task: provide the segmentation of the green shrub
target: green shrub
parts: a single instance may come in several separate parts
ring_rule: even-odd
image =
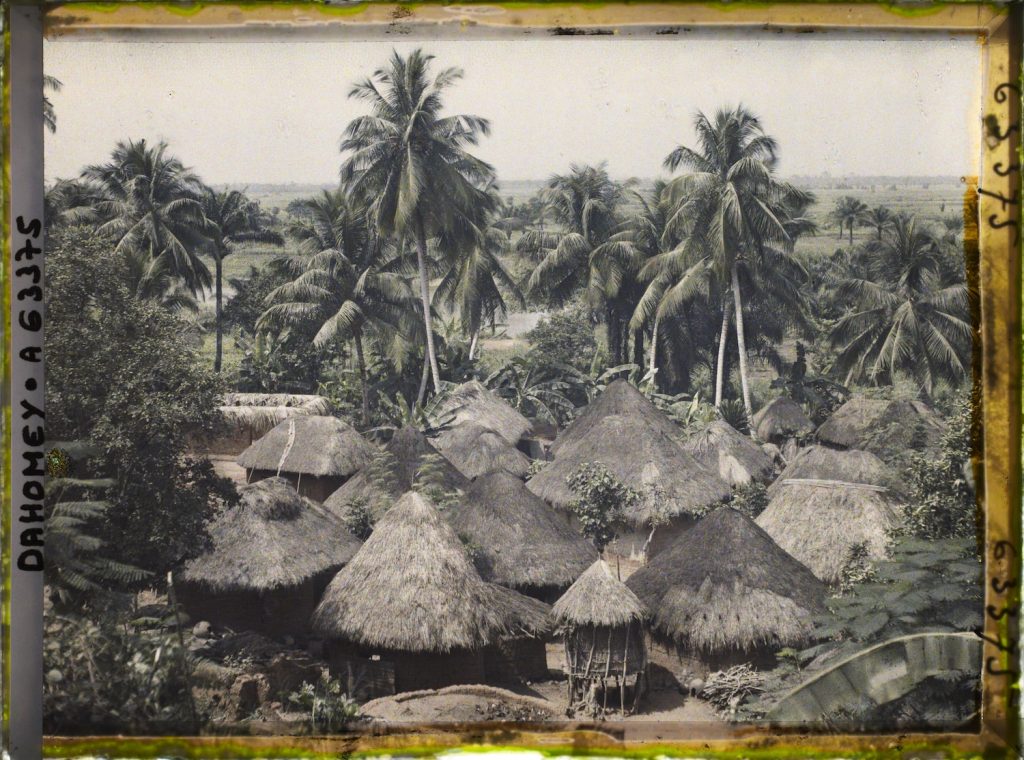
[[[332,679],[325,669],[315,685],[304,681],[297,691],[291,693],[288,698],[289,703],[308,714],[308,727],[313,734],[329,734],[339,732],[358,719],[360,715],[358,704],[347,696],[342,687],[340,680]]]
[[[762,483],[753,481],[735,488],[729,505],[753,519],[759,516],[767,506],[769,501],[767,493],[767,487]]]
[[[543,363],[562,363],[573,367],[582,372],[589,372],[597,349],[593,322],[586,307],[577,304],[552,313],[543,319],[531,330],[525,336],[531,345],[531,354],[536,354],[534,358]]]

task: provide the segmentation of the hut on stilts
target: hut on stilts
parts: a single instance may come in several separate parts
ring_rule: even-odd
[[[466,477],[472,479],[491,472],[505,471],[524,479],[530,467],[530,458],[496,432],[475,422],[467,422],[442,430],[432,441],[434,446]]]
[[[553,607],[554,622],[564,639],[568,700],[570,709],[581,700],[590,701],[589,708],[596,711],[596,691],[601,690],[602,711],[606,711],[610,681],[618,688],[620,711],[625,715],[627,683],[632,678],[633,697],[631,711],[635,711],[647,685],[648,664],[643,625],[648,616],[647,608],[630,589],[613,575],[607,563],[599,559],[575,581]]]
[[[276,635],[303,634],[318,597],[332,575],[353,558],[361,543],[346,530],[343,524],[320,505],[298,494],[285,479],[273,477],[240,488],[240,503],[225,510],[211,524],[212,549],[187,563],[179,577],[179,597],[191,618],[239,630],[246,629]]]
[[[285,419],[247,448],[237,459],[238,464],[246,469],[246,480],[250,483],[276,475],[287,479],[300,494],[321,502],[369,462],[374,451],[373,445],[367,441],[349,424],[335,417],[307,415],[299,415]]]
[[[544,639],[551,627],[550,608],[543,603],[483,581],[472,564],[465,546],[437,509],[422,495],[410,490],[388,509],[355,557],[333,578],[311,620],[314,631],[324,637],[328,662],[332,669],[343,669],[351,658],[376,658],[394,669],[394,689],[398,692],[487,681],[487,647],[514,639],[531,638]]]

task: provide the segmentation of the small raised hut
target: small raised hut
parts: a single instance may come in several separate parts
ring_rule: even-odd
[[[454,427],[467,423],[475,423],[497,433],[508,442],[528,454],[529,448],[528,437],[532,431],[532,425],[528,419],[498,396],[489,390],[479,381],[474,380],[462,384],[453,389],[440,403],[433,415],[448,427]]]
[[[585,437],[560,449],[556,457],[527,483],[529,489],[556,508],[567,511],[576,497],[566,481],[585,463],[601,463],[624,484],[636,490],[641,498],[624,519],[618,530],[618,538],[606,548],[611,554],[636,560],[658,553],[708,507],[727,498],[731,493],[730,487],[713,472],[700,465],[680,444],[641,416],[608,415],[589,428]]]
[[[759,440],[783,447],[789,440],[803,437],[814,431],[814,425],[797,402],[785,396],[772,400],[754,415],[752,421],[755,434]]]
[[[603,691],[603,700],[606,707],[609,681],[614,680],[619,688],[620,709],[625,713],[626,701],[625,692],[628,679],[633,678],[633,705],[634,709],[642,693],[648,665],[643,624],[648,616],[648,611],[638,597],[624,584],[614,576],[606,562],[599,559],[585,571],[553,606],[554,623],[563,636],[565,651],[565,671],[568,678],[568,690],[570,707],[582,698],[586,699],[596,685]]]
[[[730,507],[719,507],[678,538],[672,547],[632,574],[626,582],[652,613],[652,635],[658,640],[671,643],[693,672],[710,672],[745,661],[767,666],[773,663],[775,653],[785,647],[801,647],[809,641],[815,615],[824,612],[825,587],[810,570],[780,548],[769,535],[745,515]]]
[[[465,476],[471,479],[494,471],[505,471],[524,479],[530,467],[530,458],[493,430],[473,422],[467,422],[444,430],[433,439],[433,445]]]
[[[741,434],[724,420],[716,420],[686,441],[683,445],[683,449],[692,455],[696,461],[712,472],[717,472],[720,478],[732,486],[746,485],[752,482],[769,482],[774,472],[774,466],[772,460],[761,447],[756,444],[748,437]]]
[[[244,451],[237,459],[238,464],[246,469],[247,483],[274,476],[281,476],[290,481],[299,493],[321,502],[369,462],[375,448],[349,424],[335,417],[298,415],[282,421]]]
[[[327,498],[325,506],[341,518],[347,519],[351,505],[359,500],[368,508],[375,519],[380,517],[400,495],[412,489],[417,473],[428,459],[433,459],[438,470],[442,487],[453,492],[464,490],[468,485],[468,480],[446,459],[431,444],[424,434],[410,425],[395,432],[384,449],[383,458],[379,452],[374,457],[374,461]]]
[[[255,630],[273,635],[296,634],[304,631],[319,595],[332,575],[353,557],[361,543],[346,530],[341,522],[315,502],[298,494],[285,479],[272,477],[241,488],[239,504],[222,512],[210,526],[212,550],[188,562],[179,576],[178,596],[191,617],[238,630]]]
[[[835,446],[867,450],[885,459],[908,450],[922,451],[937,446],[944,432],[944,426],[938,415],[921,401],[911,399],[889,400],[857,396],[850,399],[836,410],[818,429],[817,436],[820,441]]]
[[[859,552],[872,560],[887,557],[890,531],[901,522],[901,499],[891,487],[880,483],[892,483],[895,478],[880,461],[865,452],[840,451],[816,446],[815,450],[802,462],[798,456],[771,488],[769,504],[757,518],[757,523],[785,550],[809,568],[821,580],[830,584],[837,583],[850,560]]]
[[[469,485],[458,504],[445,511],[445,515],[459,536],[475,547],[474,562],[483,580],[514,588],[525,594],[546,600],[557,598],[598,557],[595,548],[546,503],[527,489],[523,482],[507,472],[496,472],[482,476]]]
[[[416,492],[407,492],[386,512],[359,552],[331,581],[312,618],[313,630],[328,640],[325,645],[329,664],[336,669],[348,668],[352,658],[376,658],[393,666],[396,691],[436,688],[457,683],[483,683],[486,679],[487,648],[517,639],[536,639],[535,649],[544,647],[542,639],[550,629],[551,621],[547,605],[481,580],[457,534],[428,500]]]
[[[559,434],[549,448],[550,455],[556,456],[560,450],[588,437],[595,426],[606,417],[614,415],[637,418],[650,428],[680,442],[684,440],[683,431],[636,388],[625,379],[618,379],[609,384],[592,402],[585,406],[576,418]]]

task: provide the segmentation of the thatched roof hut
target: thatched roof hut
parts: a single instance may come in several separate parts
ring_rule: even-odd
[[[887,556],[890,532],[900,524],[901,514],[898,500],[886,487],[835,480],[788,478],[781,481],[764,511],[757,518],[757,523],[785,550],[809,568],[818,578],[827,583],[838,583],[857,546],[864,547],[868,558],[879,559]]]
[[[313,501],[302,496],[283,478],[271,477],[241,488],[239,504],[222,512],[210,526],[213,549],[187,563],[179,576],[179,598],[191,617],[236,629],[257,630],[276,635],[303,631],[314,608],[318,591],[331,574],[351,559],[360,547],[360,542],[348,532],[340,521]]]
[[[825,587],[808,569],[778,546],[773,539],[749,518],[731,507],[720,507],[681,535],[672,547],[630,576],[626,583],[653,613],[654,632],[675,642],[680,648],[710,659],[727,652],[772,653],[785,646],[799,646],[807,642],[812,630],[812,617],[824,611]]]
[[[323,636],[348,640],[368,647],[422,653],[446,653],[455,650],[477,650],[501,638],[548,628],[547,606],[481,580],[455,531],[422,495],[409,491],[382,517],[371,536],[353,558],[332,580],[313,616],[313,629]]]
[[[606,417],[614,415],[637,418],[650,428],[680,441],[684,438],[682,429],[661,411],[636,388],[625,379],[618,379],[609,384],[600,395],[585,407],[579,414],[557,437],[550,447],[550,453],[556,455],[561,449],[588,437],[595,426]]]
[[[528,482],[528,488],[553,506],[564,509],[576,498],[566,481],[582,464],[597,462],[604,464],[621,482],[641,493],[639,502],[625,518],[633,526],[647,526],[658,520],[699,513],[707,506],[727,498],[731,492],[729,486],[715,474],[697,463],[691,455],[685,452],[675,438],[666,435],[640,416],[608,415],[587,430],[586,437],[560,449],[557,457]]]
[[[230,423],[244,427],[257,437],[262,435],[284,420],[294,416],[319,416],[330,415],[332,410],[329,400],[318,395],[274,393],[227,393],[224,398],[220,410]]]
[[[556,602],[552,609],[555,624],[560,627],[598,626],[613,627],[625,626],[632,622],[641,622],[648,618],[649,612],[643,603],[629,587],[615,577],[605,560],[598,559],[583,573]]]
[[[398,497],[412,488],[417,473],[428,457],[433,457],[441,472],[444,488],[452,491],[465,489],[469,481],[446,459],[431,444],[424,434],[412,426],[406,426],[395,433],[383,450],[388,458],[386,471],[373,472],[373,465],[357,474],[329,496],[324,503],[325,507],[343,518],[347,515],[348,505],[357,500],[363,501],[370,509],[375,518],[379,518]]]
[[[752,421],[755,433],[760,440],[768,442],[778,442],[789,438],[802,436],[814,431],[814,425],[797,403],[788,397],[778,397],[766,405],[755,414]]]
[[[522,590],[563,589],[573,582],[598,556],[592,544],[586,540],[544,501],[528,490],[523,482],[507,472],[495,472],[480,477],[468,486],[458,504],[445,511],[445,515],[458,534],[468,540],[477,548],[476,565],[482,577],[486,580]]]
[[[298,494],[284,478],[272,477],[240,488],[240,504],[227,509],[214,520],[209,529],[214,547],[209,552],[188,562],[181,574],[181,580],[197,583],[217,592],[240,590],[264,591],[298,585],[324,571],[342,566],[352,558],[361,545],[358,539],[347,532],[339,520],[313,501]]]
[[[744,485],[754,481],[766,482],[771,479],[774,469],[773,462],[763,449],[723,420],[716,420],[682,444],[683,449],[689,453],[701,464],[712,472],[716,472],[726,482],[733,486]]]
[[[820,441],[836,446],[864,449],[878,454],[881,450],[904,449],[922,450],[937,445],[944,431],[943,423],[936,413],[921,401],[911,399],[889,400],[855,396],[842,405],[819,427],[817,435]]]
[[[493,430],[473,422],[466,422],[442,431],[433,440],[434,446],[466,477],[472,479],[490,472],[501,471],[509,472],[520,478],[524,478],[529,470],[530,460],[526,455]]]
[[[898,498],[904,494],[905,485],[894,471],[873,453],[856,449],[839,449],[818,445],[813,445],[801,450],[766,491],[770,498],[787,486],[787,482],[812,480],[837,481],[883,487],[889,489],[892,494]]]
[[[532,426],[528,419],[478,381],[474,380],[462,384],[453,389],[440,403],[435,413],[437,418],[443,420],[450,426],[455,426],[470,422],[474,422],[499,434],[507,441],[514,445],[531,432]]]
[[[291,473],[315,476],[349,477],[363,467],[369,461],[374,449],[351,425],[335,417],[301,415],[292,417],[281,422],[239,455],[237,462],[246,469],[276,473]]]

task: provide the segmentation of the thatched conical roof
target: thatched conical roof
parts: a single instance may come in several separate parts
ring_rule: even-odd
[[[825,587],[808,569],[778,546],[766,532],[744,515],[731,507],[720,507],[677,538],[670,549],[654,558],[625,582],[652,612],[655,632],[675,641],[680,646],[710,653],[767,646],[776,649],[804,644],[812,631],[812,617],[824,611]]]
[[[435,456],[442,471],[445,487],[451,490],[461,490],[468,485],[467,479],[434,448],[424,434],[412,426],[406,426],[395,433],[383,450],[390,456],[388,471],[374,475],[369,468],[356,474],[325,500],[324,506],[339,516],[346,517],[348,505],[356,500],[362,500],[370,507],[375,517],[379,517],[390,504],[402,494],[411,489],[417,472],[428,456]]]
[[[476,423],[466,422],[444,430],[433,439],[434,446],[465,476],[471,479],[490,472],[507,471],[521,478],[525,477],[529,469],[530,459],[499,434],[490,429]]]
[[[598,555],[593,545],[569,526],[566,520],[541,499],[527,489],[523,482],[507,472],[495,472],[480,477],[470,484],[457,505],[445,510],[445,515],[459,535],[469,540],[478,550],[476,565],[483,579],[511,587],[542,586],[568,587]]]
[[[887,556],[890,532],[899,525],[901,518],[898,502],[886,489],[877,486],[830,480],[800,480],[786,479],[776,490],[766,508],[757,518],[757,523],[784,549],[808,567],[818,578],[827,583],[838,583],[856,545],[863,545],[869,558],[880,559]]]
[[[637,389],[625,379],[618,379],[607,385],[603,392],[584,408],[574,420],[560,433],[550,447],[550,452],[556,455],[560,449],[571,445],[589,436],[592,429],[604,418],[613,415],[638,418],[651,428],[680,441],[684,438],[681,428],[674,423]]]
[[[553,605],[553,614],[557,625],[567,627],[590,626],[605,626],[616,627],[626,625],[633,621],[642,621],[649,616],[648,610],[634,592],[614,576],[606,562],[598,558]]]
[[[935,446],[943,434],[944,426],[937,414],[921,401],[909,399],[889,400],[854,396],[841,406],[818,428],[818,440],[837,446],[863,449],[877,453],[876,448],[914,448],[918,450]]]
[[[241,453],[237,460],[238,464],[248,469],[266,470],[275,472],[296,473],[318,476],[348,477],[362,468],[369,461],[374,449],[354,428],[344,421],[334,417],[301,415],[292,417],[281,422]]]
[[[531,432],[532,426],[528,419],[478,381],[474,380],[462,384],[453,389],[439,405],[436,412],[437,418],[446,420],[449,426],[455,426],[468,422],[474,422],[497,433],[512,445]]]
[[[284,420],[294,416],[307,416],[330,415],[331,405],[328,399],[318,395],[254,393],[230,393],[225,395],[220,411],[230,423],[246,427],[256,435],[261,435]]]
[[[766,491],[770,497],[783,489],[788,482],[807,480],[838,481],[888,488],[896,498],[901,498],[905,490],[905,485],[893,470],[874,454],[856,449],[837,449],[820,445],[812,445],[801,450],[788,464],[777,479]]]
[[[755,433],[760,440],[764,441],[801,436],[814,431],[814,425],[797,403],[788,397],[778,397],[770,402],[755,414],[752,421]]]
[[[620,481],[641,493],[640,502],[625,518],[634,525],[648,525],[657,517],[671,518],[683,514],[694,514],[730,495],[731,489],[719,477],[696,462],[675,439],[659,431],[640,416],[608,415],[590,428],[586,437],[562,448],[557,457],[528,482],[528,488],[553,506],[565,509],[576,498],[566,481],[583,463],[603,463]]]
[[[539,629],[543,622],[539,604],[520,599],[516,592],[483,582],[478,575],[456,533],[429,501],[418,493],[408,492],[381,518],[371,536],[353,558],[332,580],[312,618],[313,629],[322,636],[346,639],[366,646],[414,652],[446,652],[456,649],[477,649],[501,638]]]
[[[733,486],[748,484],[753,481],[766,481],[770,479],[774,469],[772,461],[764,451],[748,437],[741,434],[723,420],[716,420],[683,443],[683,448],[705,467],[713,472],[717,472],[722,479]]]
[[[263,591],[297,585],[324,571],[342,566],[352,558],[360,546],[359,540],[350,534],[339,520],[313,501],[298,494],[284,478],[271,477],[240,488],[240,504],[227,509],[216,518],[209,528],[213,544],[209,552],[187,563],[181,575],[182,580],[200,584],[215,592],[236,591]]]

